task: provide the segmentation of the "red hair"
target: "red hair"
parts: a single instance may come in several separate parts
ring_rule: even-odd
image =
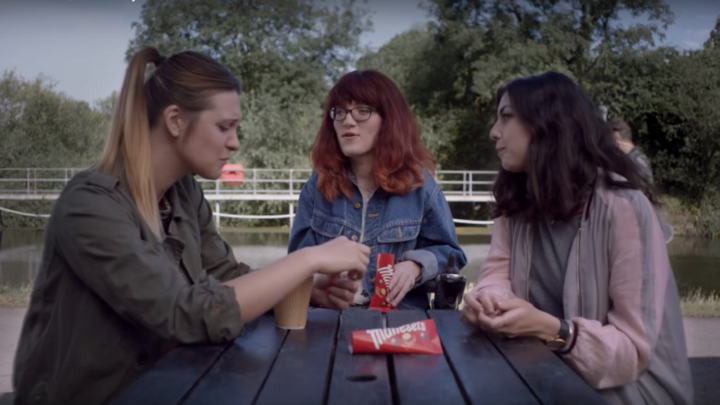
[[[329,112],[332,107],[344,106],[353,102],[360,103],[376,108],[376,113],[382,117],[382,124],[373,146],[373,173],[377,185],[389,193],[403,195],[414,189],[422,186],[424,182],[423,168],[433,174],[435,169],[435,160],[431,154],[423,145],[420,139],[418,126],[407,102],[393,81],[383,74],[372,70],[347,72],[333,87],[326,98],[324,119],[313,145],[311,155],[314,170],[318,173],[318,190],[330,202],[341,194],[351,198],[351,183],[346,167],[347,159],[341,151]]]

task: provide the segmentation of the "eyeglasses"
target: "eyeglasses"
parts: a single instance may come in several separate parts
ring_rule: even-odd
[[[343,108],[335,107],[330,109],[330,116],[333,120],[338,121],[344,121],[349,110],[353,119],[357,122],[365,121],[370,119],[372,112],[376,111],[376,108],[364,107],[358,107],[351,109],[347,110]]]

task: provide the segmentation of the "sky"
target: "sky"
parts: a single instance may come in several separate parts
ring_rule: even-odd
[[[13,70],[26,79],[32,79],[41,75],[48,76],[56,82],[56,89],[76,99],[92,102],[108,96],[120,88],[126,65],[123,57],[134,32],[130,25],[138,19],[144,0],[0,0],[0,71]],[[720,11],[720,0],[666,0],[675,15],[675,23],[668,28],[665,44],[687,49],[700,48],[714,26]],[[361,36],[361,44],[377,49],[397,35],[415,26],[429,22],[427,12],[419,7],[423,0],[367,0],[366,8],[372,13],[373,31]]]

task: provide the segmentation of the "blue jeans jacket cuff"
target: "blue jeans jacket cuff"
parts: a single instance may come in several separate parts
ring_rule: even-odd
[[[431,252],[422,250],[406,251],[402,258],[404,262],[410,260],[415,262],[421,266],[421,281],[415,285],[422,284],[430,280],[434,280],[438,274],[438,262],[436,256]]]

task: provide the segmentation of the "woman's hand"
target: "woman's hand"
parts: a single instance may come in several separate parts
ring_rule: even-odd
[[[348,308],[353,302],[355,294],[359,286],[359,281],[355,281],[341,276],[332,278],[325,275],[319,274],[315,276],[311,300],[315,305],[326,308],[342,310]]]
[[[348,240],[345,236],[341,236],[321,245],[312,247],[307,249],[312,249],[312,260],[314,260],[316,271],[322,274],[333,276],[347,271],[350,279],[355,280],[359,280],[363,278],[367,268],[369,261],[370,248],[362,244]]]
[[[388,285],[387,300],[388,304],[392,306],[396,306],[414,286],[418,278],[421,274],[421,269],[419,265],[413,261],[404,261],[394,265],[394,274],[389,286]]]
[[[474,290],[465,294],[461,319],[464,323],[477,326],[481,326],[478,315],[482,313],[488,316],[492,316],[501,315],[498,306],[500,301],[516,297],[511,291],[503,287],[493,286],[489,286],[478,290]]]
[[[500,315],[488,315],[482,311],[477,314],[479,326],[485,330],[500,333],[509,337],[516,337],[527,336],[536,337],[544,340],[556,337],[560,329],[560,320],[553,316],[534,307],[531,303],[519,298],[513,298],[509,299],[501,300],[496,304],[496,308],[500,313]]]

